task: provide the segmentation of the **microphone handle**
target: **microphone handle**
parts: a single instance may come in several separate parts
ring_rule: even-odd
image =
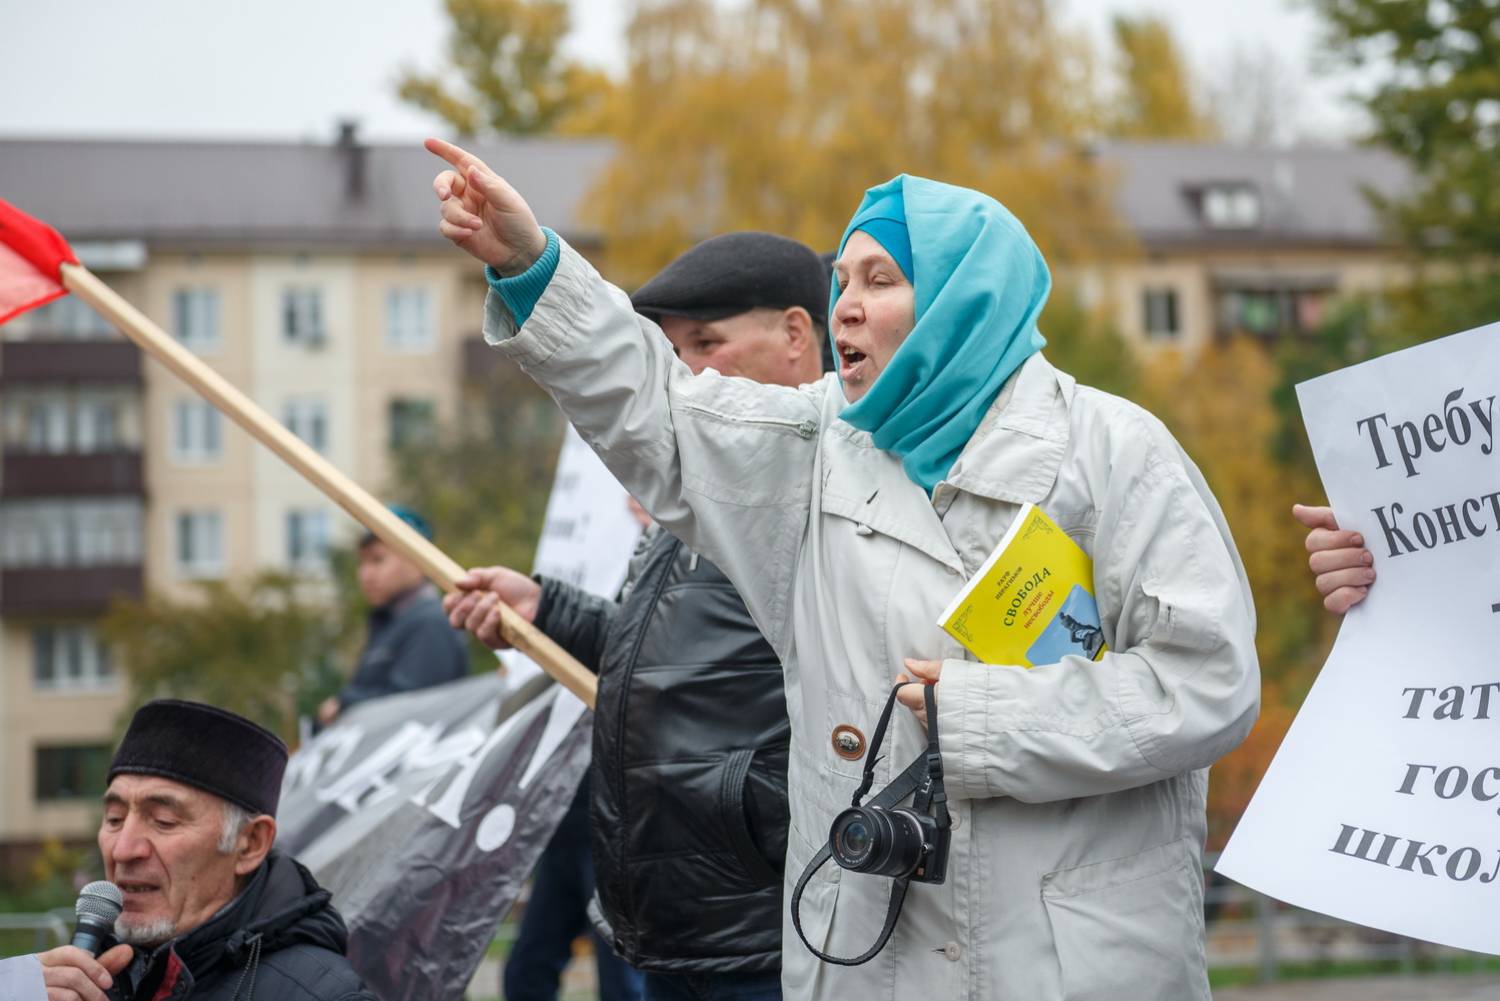
[[[97,958],[104,950],[105,941],[109,938],[113,930],[111,925],[96,915],[86,915],[79,918],[70,944],[83,950]]]

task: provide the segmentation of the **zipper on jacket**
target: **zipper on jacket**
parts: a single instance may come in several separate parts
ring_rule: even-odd
[[[726,415],[705,407],[685,402],[684,409],[695,411],[733,424],[768,427],[778,430],[790,431],[807,440],[814,437],[818,428],[817,422],[810,420],[796,420],[766,417],[741,417]]]
[[[624,664],[621,692],[616,719],[616,734],[624,734],[632,679],[637,663],[640,651],[652,620],[656,615],[659,602],[671,577],[682,542],[674,536],[671,541],[670,552],[664,557],[665,569],[654,583],[647,615],[642,621],[632,644],[629,656]],[[618,834],[621,860],[625,859],[628,853],[628,824],[622,821],[628,812],[624,754],[618,754],[615,773],[622,820]],[[635,919],[635,903],[630,881],[626,878],[621,886],[634,937],[629,950],[633,955],[620,957],[629,963],[638,958],[640,950],[639,929]],[[654,561],[648,560],[646,566],[654,566]]]

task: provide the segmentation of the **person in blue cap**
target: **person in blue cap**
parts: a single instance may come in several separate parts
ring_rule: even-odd
[[[839,371],[796,389],[690,371],[655,326],[533,215],[513,187],[462,149],[431,139],[427,146],[453,166],[436,177],[443,235],[488,266],[485,338],[545,388],[618,478],[661,524],[724,570],[782,662],[792,737],[789,769],[788,897],[857,789],[882,790],[909,761],[924,762],[930,724],[938,741],[952,833],[943,883],[912,883],[892,924],[892,880],[826,865],[801,885],[800,928],[813,948],[830,957],[856,957],[889,930],[885,947],[851,966],[822,961],[784,926],[783,994],[799,998],[904,997],[1046,1001],[1117,996],[1208,1000],[1201,867],[1208,767],[1246,737],[1259,709],[1253,597],[1226,522],[1200,473],[1161,423],[1134,404],[1080,384],[1048,363],[1038,321],[1051,285],[1046,262],[1022,225],[1000,202],[979,192],[905,174],[868,191],[838,246],[829,320]],[[936,625],[946,605],[989,558],[1025,503],[1036,504],[1090,556],[1105,650],[1096,661],[1072,654],[1039,666],[981,662]],[[912,677],[931,684],[937,718],[928,720],[921,685],[899,689],[911,712],[891,716],[879,758],[868,761],[869,734],[894,685]]]
[[[439,685],[465,676],[468,672],[466,641],[449,627],[441,606],[441,596],[416,565],[369,532],[358,543],[358,585],[369,606],[367,638],[350,680],[337,695],[329,697],[318,707],[318,723],[328,725],[349,707],[369,699]],[[434,529],[422,515],[402,505],[390,505],[391,511],[430,541]]]

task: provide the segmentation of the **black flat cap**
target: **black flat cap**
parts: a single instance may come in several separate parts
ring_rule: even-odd
[[[826,323],[830,273],[815,252],[798,241],[768,233],[748,231],[726,234],[705,240],[677,258],[631,296],[634,309],[651,318],[670,315],[710,321],[737,315],[753,309],[802,307],[820,324]]]
[[[201,703],[166,699],[149,702],[136,712],[109,768],[108,781],[120,773],[164,777],[205,791],[257,814],[275,815],[289,749],[275,734],[236,714]]]

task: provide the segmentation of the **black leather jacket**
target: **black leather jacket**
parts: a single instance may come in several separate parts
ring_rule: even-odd
[[[620,956],[637,969],[664,972],[762,972],[780,969],[782,873],[788,822],[786,775],[790,731],[779,661],[752,621],[741,598],[715,565],[697,556],[671,535],[657,530],[641,545],[620,603],[600,599],[544,577],[536,625],[599,675],[592,762],[592,827],[599,902]]]

